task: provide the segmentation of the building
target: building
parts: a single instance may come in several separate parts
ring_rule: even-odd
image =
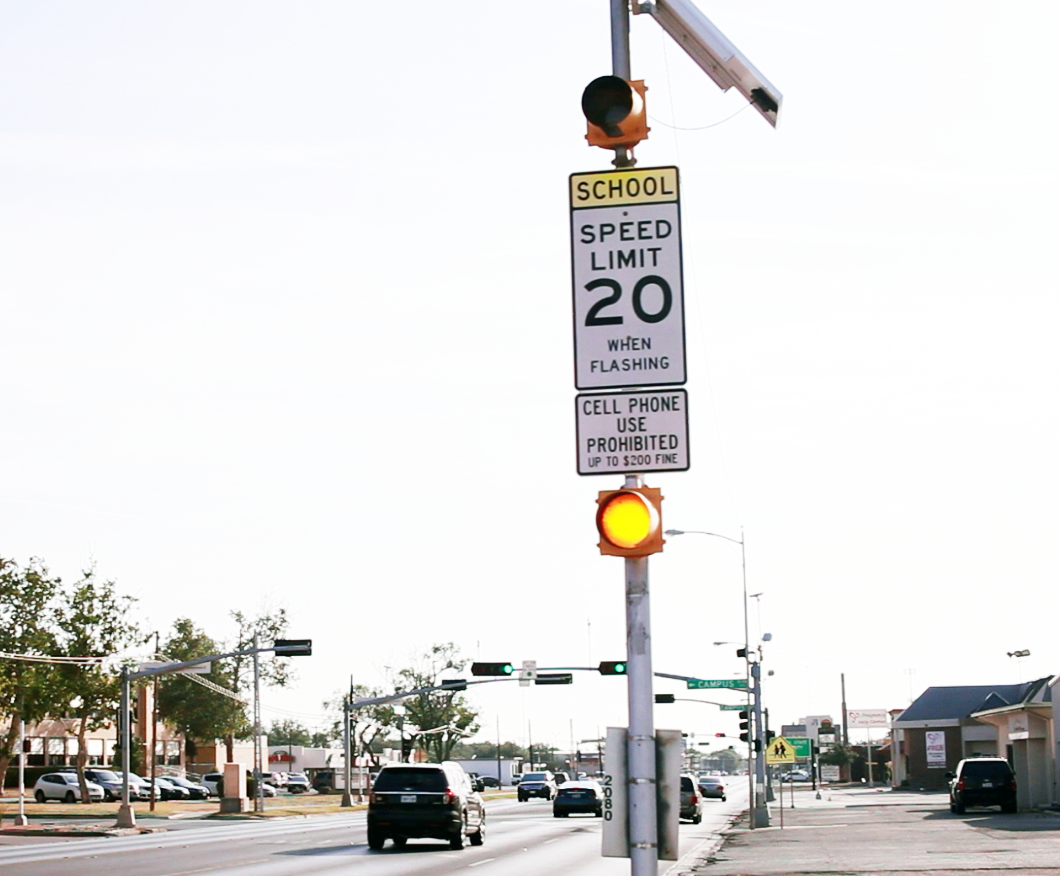
[[[948,787],[947,773],[953,771],[960,759],[977,755],[1000,756],[1008,759],[1016,772],[1019,804],[1022,809],[1056,802],[1055,722],[1052,687],[1059,679],[1047,677],[1019,684],[942,687],[928,688],[892,722],[893,779],[895,784],[922,789],[944,789]]]

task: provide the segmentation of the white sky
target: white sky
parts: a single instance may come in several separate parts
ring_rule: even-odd
[[[90,562],[139,600],[146,625],[167,629],[183,614],[220,639],[231,634],[228,610],[287,605],[294,635],[315,640],[295,690],[266,694],[266,721],[292,713],[314,725],[321,701],[353,680],[372,685],[433,643],[455,640],[469,658],[577,666],[625,656],[622,561],[597,555],[595,493],[622,480],[576,475],[567,181],[570,172],[608,169],[611,153],[586,147],[579,99],[585,83],[611,70],[607,2],[478,2],[51,2],[4,0],[0,5],[0,363],[0,556],[42,559],[66,578]],[[842,672],[850,708],[901,708],[927,685],[1013,682],[1060,671],[1053,616],[1059,495],[1056,282],[1057,125],[1053,109],[1060,7],[1050,2],[701,2],[703,11],[785,96],[778,130],[747,109],[737,93],[721,93],[647,15],[632,19],[633,76],[647,80],[651,138],[637,150],[639,166],[680,166],[693,467],[647,480],[665,491],[664,525],[746,537],[752,637],[768,630],[766,699],[775,725],[808,714],[839,714]],[[733,647],[710,644],[743,637],[739,547],[689,534],[650,561],[655,670],[715,679],[740,673]],[[488,685],[475,692],[487,736],[565,743],[626,722],[624,682],[582,674],[571,688]],[[657,707],[655,723],[701,734],[735,729],[736,717],[694,703]],[[1005,653],[1030,648],[1021,666]]]

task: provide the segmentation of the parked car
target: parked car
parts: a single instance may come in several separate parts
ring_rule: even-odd
[[[278,772],[262,772],[262,781],[276,788],[281,788],[285,786],[287,782],[287,778],[286,774]]]
[[[603,814],[603,794],[601,786],[596,781],[567,781],[559,788],[553,803],[553,817],[566,817],[573,813],[588,813],[601,818]]]
[[[517,792],[519,802],[525,802],[531,797],[543,797],[547,800],[551,800],[555,797],[557,788],[553,773],[547,770],[536,772],[527,772],[522,775]]]
[[[174,784],[164,777],[156,777],[155,781],[156,793],[156,800],[168,801],[171,800],[185,800],[190,799],[190,792],[186,789]]]
[[[705,798],[719,799],[725,802],[726,798],[725,787],[721,779],[715,776],[700,776],[698,780],[700,795]]]
[[[94,783],[103,788],[104,801],[111,802],[122,800],[123,784],[120,774],[108,769],[96,768],[85,768],[84,773],[86,780]],[[135,786],[130,786],[130,800],[138,799]],[[76,769],[63,769],[58,772],[74,774],[76,777]]]
[[[950,780],[949,791],[950,811],[956,814],[963,814],[967,806],[1000,806],[1002,812],[1013,813],[1017,811],[1017,789],[1016,778],[1011,766],[1006,759],[999,757],[974,757],[961,760],[958,764],[955,773],[945,773]]]
[[[810,781],[811,777],[808,771],[801,769],[793,769],[780,775],[780,781],[794,782]]]
[[[76,772],[57,772],[46,774],[40,777],[34,785],[34,797],[37,803],[44,803],[50,800],[59,800],[66,803],[76,803],[81,801],[81,795],[78,777]],[[104,798],[104,790],[100,785],[86,780],[89,795],[91,802],[101,802]]]
[[[287,781],[286,788],[291,793],[304,793],[310,791],[310,783],[308,779],[304,774],[296,773],[292,773],[287,776]]]
[[[452,762],[439,764],[388,764],[381,769],[372,787],[367,818],[367,839],[370,850],[381,850],[388,837],[398,849],[406,845],[408,838],[430,838],[448,840],[453,850],[464,849],[466,837],[474,845],[482,845],[485,837],[485,808],[481,797],[460,765]]]
[[[209,773],[203,775],[200,783],[206,787],[210,795],[215,796],[220,796],[219,786],[223,779],[223,774],[215,772]]]
[[[702,800],[696,778],[690,775],[681,775],[680,780],[680,801],[679,818],[689,820],[698,825],[702,819]]]
[[[497,778],[490,776],[481,776],[482,782],[485,787],[496,788],[500,787],[500,782]]]
[[[130,795],[131,799],[147,799],[150,795],[150,785],[148,781],[134,773],[130,772],[129,779]],[[114,771],[120,781],[123,775],[122,771]]]
[[[210,795],[210,791],[205,785],[194,782],[184,777],[166,776],[168,783],[176,785],[188,791],[190,799],[207,799]]]

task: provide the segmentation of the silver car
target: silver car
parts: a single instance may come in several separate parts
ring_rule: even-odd
[[[40,777],[34,785],[34,798],[39,803],[44,803],[50,800],[59,800],[66,803],[76,803],[82,800],[77,773],[68,773],[56,772],[46,774]],[[102,802],[104,798],[104,789],[99,785],[93,782],[86,782],[90,800],[94,802]]]

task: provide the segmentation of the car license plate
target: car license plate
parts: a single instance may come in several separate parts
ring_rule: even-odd
[[[400,803],[417,803],[417,795],[413,794],[402,794],[400,798]]]
[[[984,780],[982,783],[982,787],[986,788],[994,786],[992,782],[988,780]]]

